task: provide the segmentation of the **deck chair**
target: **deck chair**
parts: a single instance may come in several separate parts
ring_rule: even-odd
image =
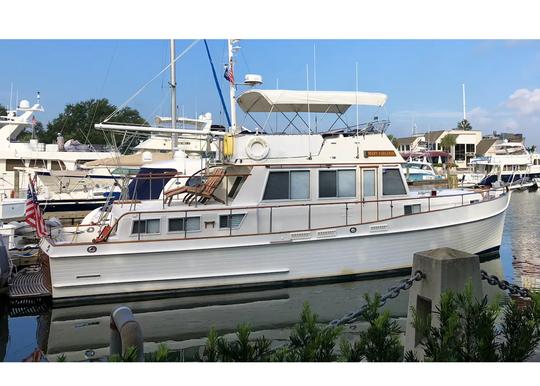
[[[174,196],[182,194],[187,194],[182,201],[190,205],[199,198],[199,202],[204,203],[212,198],[221,203],[226,203],[213,194],[225,176],[225,170],[220,168],[215,168],[208,176],[205,182],[197,186],[183,186],[169,190],[164,193],[164,197],[167,204],[170,205]]]

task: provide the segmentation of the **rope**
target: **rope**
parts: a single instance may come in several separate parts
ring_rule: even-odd
[[[107,122],[130,102],[137,96],[151,83],[160,76],[170,67],[172,63],[170,63],[146,83],[129,98],[107,117],[105,118],[103,122]],[[174,63],[182,57],[196,44],[201,40],[199,39],[193,42],[185,49],[174,59]]]

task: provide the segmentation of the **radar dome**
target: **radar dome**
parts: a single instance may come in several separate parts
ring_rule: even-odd
[[[30,107],[30,102],[28,100],[24,100],[24,99],[20,101],[19,106],[20,109],[29,109]]]

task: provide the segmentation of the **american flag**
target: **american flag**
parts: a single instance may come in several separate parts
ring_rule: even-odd
[[[34,182],[30,176],[29,178],[29,183],[27,192],[27,196],[25,210],[26,222],[31,226],[36,229],[36,233],[39,239],[47,235],[45,223],[37,200],[37,196]]]
[[[32,116],[32,122],[31,120],[32,125],[35,125],[37,122],[36,118],[34,117],[36,116]]]
[[[235,84],[234,80],[234,76],[233,69],[232,65],[227,65],[225,68],[224,78],[230,82],[233,86]]]

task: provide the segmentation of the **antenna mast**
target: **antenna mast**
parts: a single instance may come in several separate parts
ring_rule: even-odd
[[[170,51],[171,63],[170,70],[171,102],[171,128],[176,130],[177,124],[177,119],[176,112],[177,114],[176,95],[176,81],[175,58],[175,43],[174,39],[170,39]],[[171,145],[172,157],[174,160],[174,156],[177,149],[178,136],[177,133],[172,133],[171,138]]]
[[[230,99],[231,113],[231,130],[234,134],[237,128],[236,109],[235,85],[234,76],[234,53],[239,48],[233,45],[239,41],[236,39],[228,39],[228,69],[227,67],[229,82]]]
[[[466,120],[466,101],[465,88],[465,84],[462,84],[462,90],[463,108],[463,120]]]

